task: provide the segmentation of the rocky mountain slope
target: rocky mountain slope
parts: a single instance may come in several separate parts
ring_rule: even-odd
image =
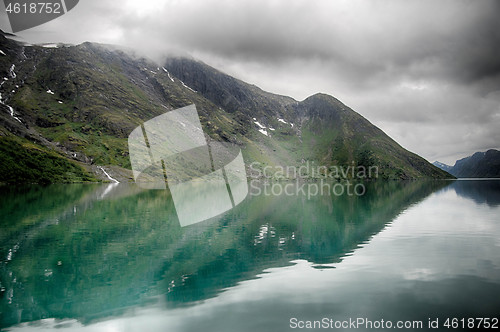
[[[0,182],[67,182],[117,179],[121,181],[131,181],[127,139],[131,131],[145,121],[171,110],[191,104],[196,104],[203,128],[210,138],[235,143],[241,147],[247,165],[257,160],[261,166],[267,165],[298,166],[308,161],[327,166],[377,166],[381,178],[446,178],[451,176],[420,157],[404,149],[381,130],[333,97],[323,94],[314,95],[300,102],[288,97],[272,94],[223,73],[201,62],[186,58],[170,58],[162,65],[113,47],[89,43],[73,46],[46,47],[23,45],[0,34],[0,158],[3,164],[0,174]]]

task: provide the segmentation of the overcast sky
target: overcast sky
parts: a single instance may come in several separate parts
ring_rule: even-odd
[[[62,17],[43,25],[17,34],[29,42],[57,42],[78,43],[89,41],[122,45],[138,49],[158,61],[165,53],[175,51],[185,52],[227,73],[271,92],[292,96],[299,101],[319,91],[333,95],[378,126],[403,146],[432,162],[436,160],[452,164],[456,159],[491,148],[500,149],[500,1],[457,0],[453,1],[400,1],[314,0],[253,1],[99,0],[82,0],[75,8]],[[11,31],[3,9],[0,28],[5,31]]]

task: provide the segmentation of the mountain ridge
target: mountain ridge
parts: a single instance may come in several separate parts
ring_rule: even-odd
[[[470,156],[457,160],[453,166],[446,165],[439,162],[434,162],[435,166],[440,167],[451,174],[459,178],[500,178],[500,151],[495,149],[490,149],[483,152],[476,152]]]
[[[0,56],[0,72],[6,78],[0,87],[1,99],[0,136],[16,140],[23,146],[34,143],[40,151],[54,154],[92,174],[75,176],[83,181],[93,177],[108,180],[98,169],[102,166],[121,181],[132,181],[126,138],[131,131],[145,121],[171,110],[192,104],[196,105],[204,131],[209,137],[239,145],[247,161],[257,161],[263,165],[299,165],[306,160],[313,160],[328,166],[338,165],[379,166],[381,178],[405,179],[426,177],[447,178],[451,177],[420,157],[406,150],[363,117],[332,96],[319,93],[300,101],[271,93],[223,73],[197,60],[174,57],[168,58],[163,65],[129,54],[121,49],[88,42],[74,46],[61,45],[57,47],[26,46],[0,35],[0,50],[6,54]],[[0,178],[0,182],[24,182],[21,168],[13,179]]]
[[[330,146],[318,149],[317,153],[310,155],[310,150],[318,147],[316,139],[312,138],[317,132],[324,131],[320,122],[341,122],[341,120],[352,121],[354,125],[363,129],[364,137],[357,137],[357,139],[366,141],[368,136],[380,136],[373,142],[379,152],[385,147],[390,147],[392,155],[398,159],[399,167],[409,164],[413,167],[418,167],[431,176],[443,177],[447,176],[431,166],[427,161],[403,148],[377,127],[372,124],[365,118],[334,97],[323,93],[317,93],[301,101],[297,101],[290,97],[275,95],[243,82],[239,80],[239,84],[255,87],[253,92],[260,95],[267,94],[273,96],[273,102],[282,102],[273,113],[268,111],[261,113],[269,105],[258,105],[259,97],[252,99],[257,102],[257,109],[248,115],[253,117],[256,113],[258,122],[272,127],[279,124],[277,118],[289,116],[289,119],[283,119],[288,123],[296,122],[300,125],[290,129],[297,132],[300,137],[300,143],[304,145],[304,138],[308,146],[303,149],[303,156],[322,161],[328,166],[334,164],[346,165],[350,162],[346,159],[368,162],[370,158],[368,149],[356,147],[347,147],[338,151],[333,151],[331,146],[332,141],[321,143]],[[168,69],[213,102],[223,107],[228,107],[228,103],[221,97],[228,93],[224,86],[217,89],[218,85],[215,81],[209,93],[205,93],[203,86],[198,83],[197,76],[184,74],[194,72],[193,67],[198,68],[203,74],[216,69],[199,61],[182,58],[171,58],[165,63]],[[387,178],[420,178],[418,172],[405,171],[384,172],[383,176]],[[337,131],[342,131],[342,135],[331,135],[333,140],[337,139],[345,147],[344,141],[353,136],[353,130],[346,130],[346,128],[336,128]],[[383,168],[387,169],[393,166],[388,158],[382,158]],[[218,72],[218,77],[227,79],[229,75]],[[242,110],[243,114],[248,112],[248,108]],[[357,158],[356,154],[363,155],[363,158]],[[371,166],[373,161],[363,166]],[[263,114],[264,120],[258,117]],[[246,100],[244,94],[241,99]],[[185,68],[190,65],[189,71]],[[237,91],[232,94],[238,95]]]

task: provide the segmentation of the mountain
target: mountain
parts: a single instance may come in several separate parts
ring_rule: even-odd
[[[438,161],[434,161],[436,162],[431,163],[435,166],[451,174],[450,172],[453,167],[453,166],[448,165],[440,162]]]
[[[450,178],[449,174],[432,165],[422,158],[406,150],[367,120],[332,96],[317,94],[301,101],[267,92],[223,73],[199,61],[187,58],[168,58],[163,66],[112,46],[87,43],[75,46],[62,45],[46,47],[21,44],[0,34],[0,100],[0,182],[65,182],[107,180],[111,177],[123,181],[133,180],[128,153],[127,138],[132,130],[146,121],[168,111],[192,104],[196,105],[204,131],[213,139],[238,144],[248,165],[257,160],[260,166],[298,166],[310,161],[318,165],[352,167],[378,167],[378,177],[394,179],[425,178]]]
[[[244,119],[255,118],[252,135],[260,135],[255,133],[261,124],[272,136],[272,140],[266,139],[258,148],[269,163],[274,163],[286,160],[289,165],[295,165],[302,160],[313,160],[322,165],[350,165],[377,166],[381,177],[394,179],[427,177],[450,178],[449,174],[443,172],[420,157],[404,149],[377,127],[335,98],[325,94],[316,94],[300,102],[291,98],[268,93],[255,86],[243,82],[222,73],[201,62],[183,58],[168,59],[165,65],[168,71],[218,106],[233,114],[242,114]],[[277,129],[270,132],[268,128]]]
[[[448,172],[459,178],[500,178],[500,151],[493,149],[491,149],[485,152],[477,152],[470,156],[456,161],[455,165]]]

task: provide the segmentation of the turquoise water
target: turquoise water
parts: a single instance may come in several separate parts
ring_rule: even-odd
[[[426,330],[430,321],[437,321],[442,329],[447,318],[500,317],[500,181],[446,181],[380,182],[366,183],[365,195],[317,196],[258,195],[249,197],[234,209],[217,218],[186,227],[180,227],[169,191],[142,190],[131,184],[28,186],[22,187],[0,186],[0,326],[11,331],[53,330],[68,331],[287,331],[318,322],[339,322],[361,319],[375,323],[385,321],[423,324],[422,330]],[[362,324],[358,330],[371,330]]]

